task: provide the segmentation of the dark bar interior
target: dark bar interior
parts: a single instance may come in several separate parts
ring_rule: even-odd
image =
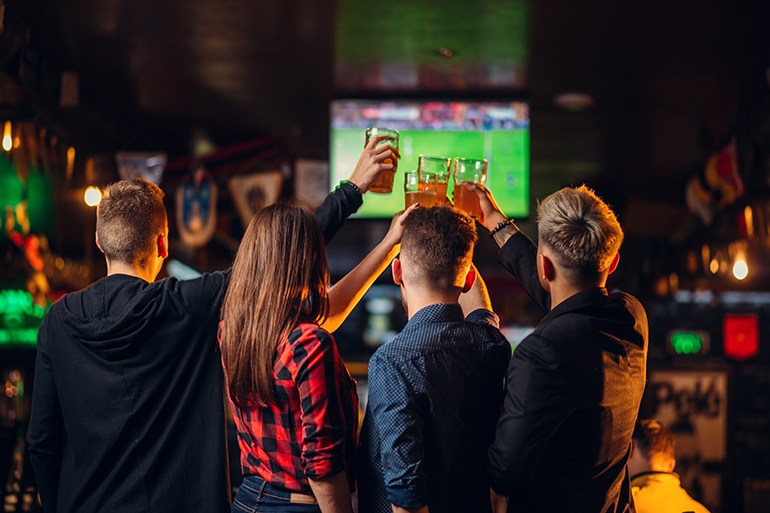
[[[614,209],[625,233],[619,264],[606,286],[630,293],[642,302],[649,320],[647,383],[638,417],[659,420],[670,428],[677,441],[676,470],[685,489],[712,512],[770,512],[770,30],[770,2],[751,0],[680,0],[637,3],[517,0],[356,2],[352,0],[216,1],[0,0],[0,121],[3,125],[0,176],[0,494],[5,512],[42,511],[25,441],[32,402],[38,326],[53,302],[108,275],[105,260],[95,242],[96,212],[88,196],[116,181],[141,176],[161,186],[168,215],[168,258],[158,278],[186,278],[230,268],[251,216],[265,205],[294,198],[314,208],[353,171],[369,126],[392,126],[400,131],[401,158],[392,195],[364,194],[364,205],[327,246],[332,283],[347,275],[386,234],[393,215],[404,208],[402,172],[416,169],[418,154],[488,159],[487,185],[522,232],[537,241],[537,203],[559,188],[587,184]],[[368,360],[375,350],[392,339],[408,322],[389,268],[382,273],[333,338],[358,387],[362,416],[366,404]],[[515,349],[544,316],[518,283],[497,261],[498,247],[481,226],[473,261],[486,282],[503,334]],[[230,476],[234,490],[241,480],[235,427],[230,424]]]

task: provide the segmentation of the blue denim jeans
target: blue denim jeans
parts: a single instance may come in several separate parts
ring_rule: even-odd
[[[253,513],[257,512],[288,513],[320,513],[320,509],[317,504],[294,503],[289,500],[291,493],[274,487],[260,477],[254,476],[245,476],[243,482],[239,488],[233,501],[231,513]]]

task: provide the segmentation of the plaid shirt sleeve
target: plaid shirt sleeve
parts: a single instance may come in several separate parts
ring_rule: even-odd
[[[289,341],[294,349],[293,354],[296,373],[295,381],[299,394],[301,409],[302,438],[300,462],[307,477],[316,480],[328,477],[343,471],[354,456],[352,453],[356,445],[358,398],[352,389],[356,385],[343,364],[331,334],[314,324],[303,324],[289,336]]]

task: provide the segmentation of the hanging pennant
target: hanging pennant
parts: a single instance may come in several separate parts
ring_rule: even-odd
[[[212,176],[199,161],[193,167],[176,191],[176,216],[181,238],[184,244],[191,247],[201,247],[208,243],[214,235],[216,223],[217,186]]]

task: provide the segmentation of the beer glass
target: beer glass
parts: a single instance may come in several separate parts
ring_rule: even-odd
[[[382,141],[378,144],[387,144],[396,149],[399,149],[399,132],[394,129],[375,127],[371,127],[366,130],[365,146],[367,146],[371,138],[384,135],[392,139]],[[392,192],[395,170],[386,170],[381,173],[370,187],[369,192],[386,194]],[[383,163],[393,163],[389,157]]]
[[[437,200],[437,173],[424,171],[414,170],[405,173],[405,183],[404,187],[405,195],[405,208],[407,208],[416,202],[425,207],[429,208],[435,205]]]
[[[476,159],[454,158],[454,204],[456,208],[465,212],[474,219],[481,217],[481,211],[479,199],[475,192],[467,189],[464,185],[466,183],[474,183],[483,189],[486,178],[487,166],[487,159]]]
[[[436,204],[440,206],[444,205],[451,168],[451,158],[418,155],[418,171],[436,172],[437,177]]]

